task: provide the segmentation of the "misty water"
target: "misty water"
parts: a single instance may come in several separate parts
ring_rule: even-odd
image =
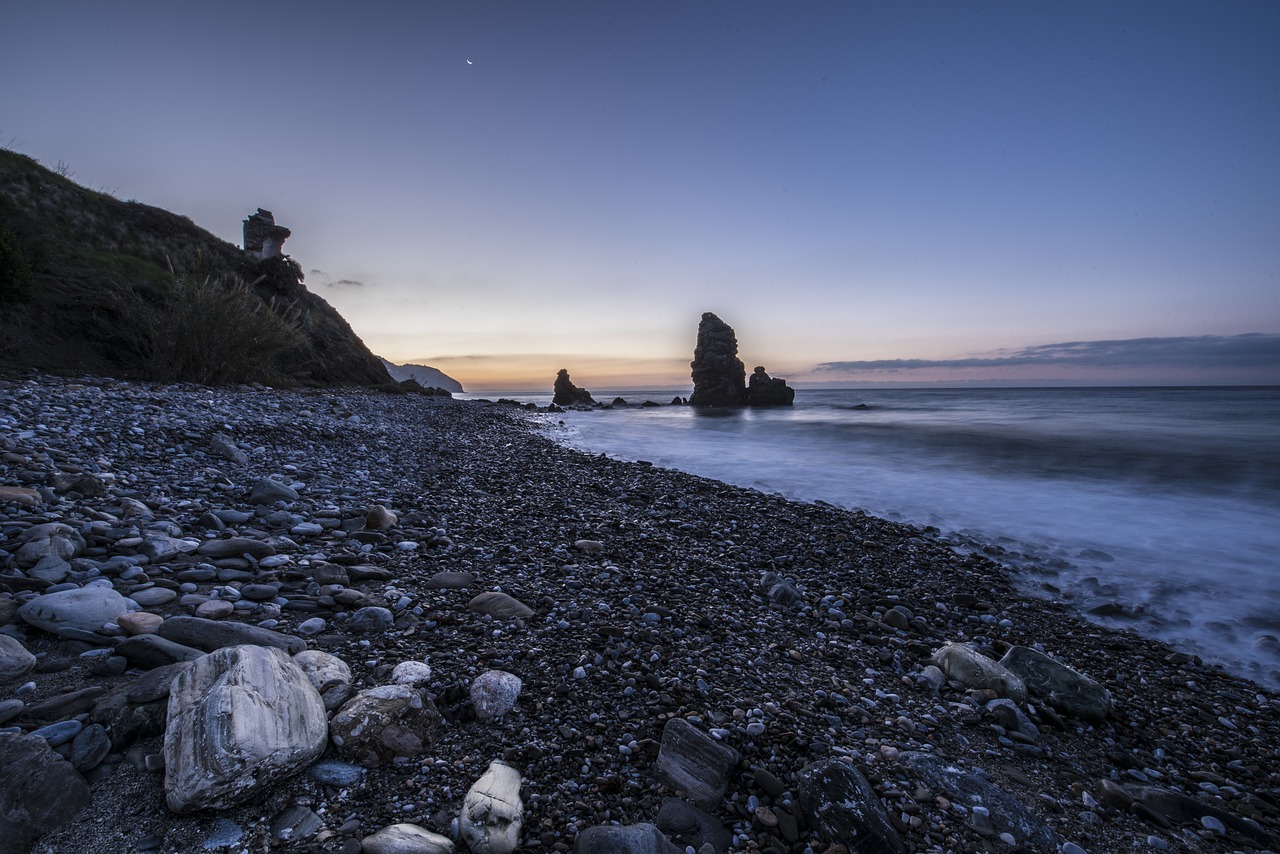
[[[1280,687],[1280,388],[1107,389],[799,390],[794,408],[708,412],[687,407],[625,408],[547,416],[548,435],[573,448],[667,467],[804,501],[814,500],[932,528],[958,549],[980,551],[1013,568],[1026,590],[1072,604],[1095,621],[1156,637],[1272,688]],[[622,392],[633,405],[647,399],[667,404],[674,392]],[[545,396],[520,398],[545,404]]]

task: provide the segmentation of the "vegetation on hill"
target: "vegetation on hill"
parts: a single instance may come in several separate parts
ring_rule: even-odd
[[[287,256],[260,260],[169,211],[86,189],[26,156],[0,148],[0,364],[62,372],[85,372],[168,381],[189,381],[216,384],[259,381],[274,384],[387,384],[391,380],[380,362],[329,304],[305,288],[300,266]]]

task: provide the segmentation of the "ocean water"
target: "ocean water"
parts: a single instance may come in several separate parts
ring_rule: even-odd
[[[1280,388],[1190,388],[798,390],[793,409],[706,411],[687,407],[627,408],[546,416],[548,435],[573,448],[664,466],[804,501],[819,501],[936,529],[958,549],[981,551],[1013,568],[1027,591],[1070,603],[1095,621],[1159,638],[1272,689],[1280,688]],[[676,391],[620,392],[633,404],[649,399],[668,404]]]

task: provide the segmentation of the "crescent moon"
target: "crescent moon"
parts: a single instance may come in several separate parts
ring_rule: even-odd
[[[466,61],[468,65],[472,65],[474,63],[469,59],[466,60]]]

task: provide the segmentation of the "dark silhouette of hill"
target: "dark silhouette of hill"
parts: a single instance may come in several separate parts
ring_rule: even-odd
[[[300,266],[286,255],[261,260],[199,227],[185,216],[84,188],[26,156],[0,148],[0,364],[64,373],[91,373],[134,378],[219,384],[259,381],[276,385],[390,385],[386,370],[331,305],[305,288]]]

